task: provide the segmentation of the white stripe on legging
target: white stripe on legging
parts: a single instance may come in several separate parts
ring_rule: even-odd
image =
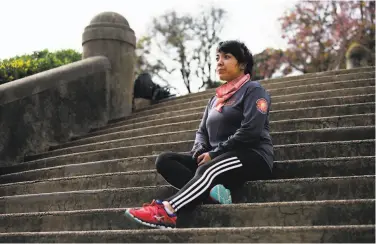
[[[186,194],[193,188],[198,184],[200,183],[202,179],[206,177],[207,173],[208,175],[212,169],[219,166],[220,165],[229,161],[232,160],[236,159],[237,161],[237,157],[233,157],[225,159],[209,167],[199,179],[187,189],[174,199],[171,201],[169,202],[173,203],[174,200],[177,200],[182,196]]]
[[[218,172],[212,176],[210,180],[202,190],[194,196],[189,199],[175,208],[174,207],[175,211],[177,211],[182,207],[195,199],[208,189],[212,183],[216,176],[226,171],[233,170],[231,169],[242,167],[242,164],[238,164],[231,167],[227,168],[226,168]]]
[[[207,169],[203,175],[193,184],[185,191],[170,201],[172,204],[177,205],[184,200],[194,194],[202,188],[211,177],[214,173],[223,168],[236,164],[241,164],[239,160],[235,160],[230,162],[225,162],[229,160],[223,160],[214,165]]]
[[[197,192],[198,191],[209,181],[213,174],[215,174],[215,173],[223,168],[236,164],[237,164],[241,161],[238,160],[236,160],[234,161],[225,163],[216,168],[212,169],[211,171],[200,185],[193,189],[193,191],[189,192],[189,194],[185,196],[181,199],[177,201],[174,198],[173,201],[175,202],[174,205],[178,205],[178,204]]]

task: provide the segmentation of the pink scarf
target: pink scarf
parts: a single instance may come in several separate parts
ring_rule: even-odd
[[[215,105],[215,109],[220,112],[222,112],[222,108],[225,104],[226,101],[237,91],[250,79],[250,75],[246,73],[246,75],[239,76],[239,77],[233,80],[222,85],[216,89],[216,94],[217,100]]]

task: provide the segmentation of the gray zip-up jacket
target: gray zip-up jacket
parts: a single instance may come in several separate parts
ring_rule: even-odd
[[[216,96],[212,97],[209,101],[197,132],[194,145],[191,151],[196,152],[196,156],[208,151],[212,159],[226,152],[234,150],[248,149],[253,150],[263,157],[272,170],[273,164],[273,158],[274,158],[272,141],[269,132],[269,111],[271,103],[271,98],[267,92],[258,82],[252,81],[248,81],[228,100],[222,108],[222,112],[218,112],[215,108]]]

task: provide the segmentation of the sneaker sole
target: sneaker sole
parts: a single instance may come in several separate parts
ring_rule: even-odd
[[[141,225],[153,228],[160,229],[175,229],[176,227],[167,226],[154,224],[146,222],[143,221],[132,215],[129,211],[130,210],[126,210],[124,214],[127,218],[136,222]]]

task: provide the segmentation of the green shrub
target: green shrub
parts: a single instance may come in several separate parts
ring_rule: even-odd
[[[75,50],[69,49],[65,50],[61,50],[54,52],[50,52],[46,49],[41,51],[37,51],[32,54],[31,55],[27,54],[20,56],[13,57],[9,59],[0,60],[0,84],[23,78],[34,74],[48,70],[54,68],[77,61],[81,60],[81,54]]]

